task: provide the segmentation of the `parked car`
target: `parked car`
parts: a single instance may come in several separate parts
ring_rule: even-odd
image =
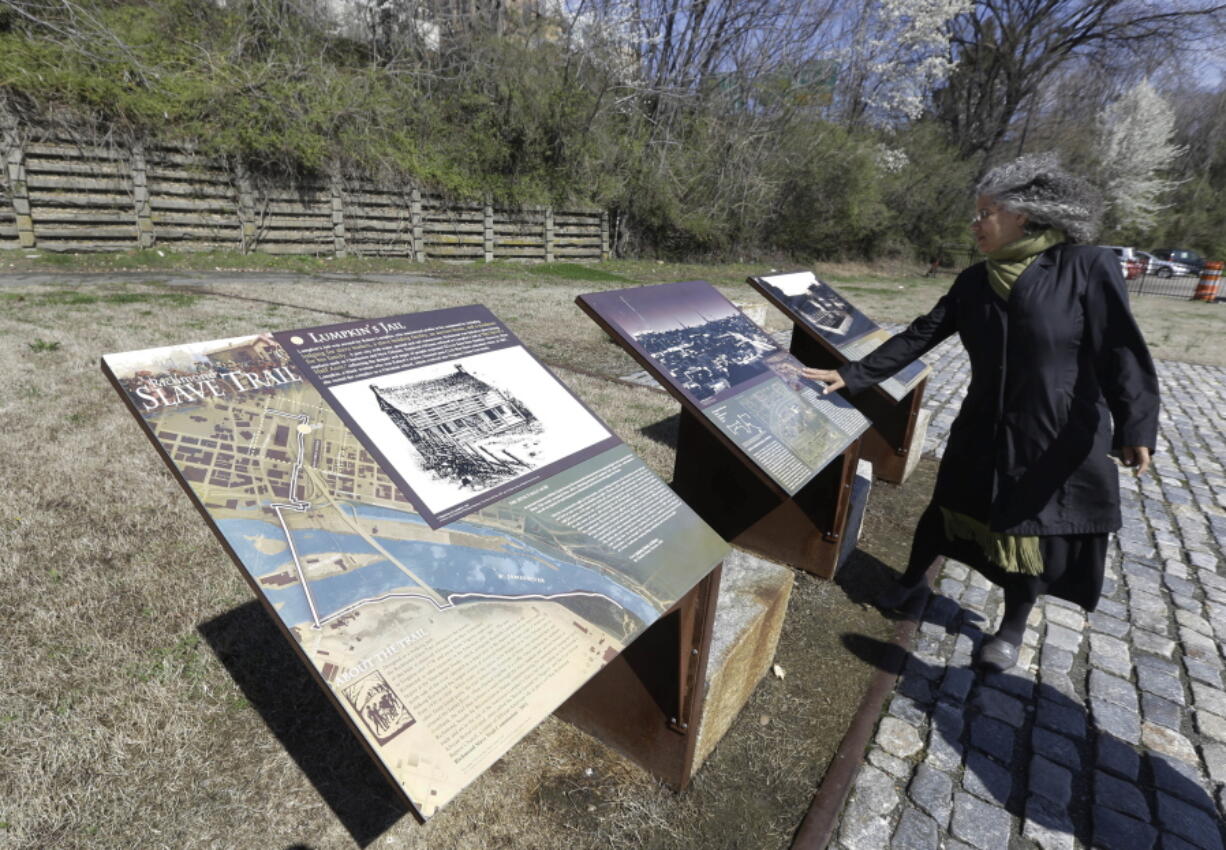
[[[1157,259],[1174,263],[1186,267],[1189,273],[1199,273],[1203,268],[1206,259],[1194,251],[1185,249],[1159,249],[1149,252]]]
[[[1136,256],[1135,249],[1130,247],[1114,246],[1102,246],[1112,251],[1120,261],[1122,273],[1126,280],[1134,280],[1145,272],[1145,263]]]
[[[1158,258],[1148,252],[1136,251],[1135,255],[1144,265],[1146,274],[1150,274],[1164,278],[1192,274],[1192,268],[1184,264]]]

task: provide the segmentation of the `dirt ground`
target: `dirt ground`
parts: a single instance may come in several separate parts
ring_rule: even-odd
[[[747,276],[800,269],[799,264],[755,262],[705,264],[631,260],[614,260],[586,267],[563,263],[546,266],[502,261],[486,265],[429,263],[355,257],[341,259],[225,253],[187,254],[151,250],[135,252],[89,255],[61,255],[39,252],[12,252],[0,257],[0,275],[55,272],[142,272],[170,277],[179,270],[223,271],[227,270],[316,275],[340,274],[381,275],[390,273],[434,276],[449,284],[471,284],[476,294],[484,295],[491,284],[520,284],[525,291],[571,284],[575,294],[600,288],[701,279],[715,284],[736,301],[765,304],[744,282]],[[948,270],[926,278],[924,266],[901,260],[871,262],[819,263],[812,268],[819,277],[835,286],[877,321],[905,323],[930,309],[955,279]],[[1150,295],[1132,297],[1132,309],[1155,357],[1209,365],[1226,366],[1226,348],[1216,342],[1226,322],[1226,302],[1214,304]],[[766,314],[772,330],[785,327],[783,316],[772,309]],[[556,348],[568,347],[565,339],[545,339]],[[582,330],[598,333],[593,326]]]
[[[503,317],[531,348],[555,365],[559,375],[667,480],[671,473],[677,406],[667,395],[609,380],[635,368],[572,304],[574,293],[627,283],[553,278],[517,270],[508,282],[464,274],[433,284],[320,281],[262,287],[258,302],[224,281],[203,289],[77,280],[0,287],[0,407],[5,425],[0,457],[0,620],[6,624],[0,662],[8,683],[0,694],[0,847],[243,847],[786,848],[873,671],[843,647],[845,633],[888,639],[894,626],[864,601],[885,572],[905,558],[910,525],[928,497],[933,474],[928,461],[904,488],[875,485],[860,549],[833,583],[798,574],[777,659],[788,676],[767,678],[688,790],[678,795],[574,728],[550,717],[425,826],[418,825],[391,793],[278,634],[97,368],[99,354],[332,321],[335,311],[374,316],[482,301]]]

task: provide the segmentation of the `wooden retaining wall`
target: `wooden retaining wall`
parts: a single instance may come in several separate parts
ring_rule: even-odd
[[[0,250],[18,248],[16,215],[9,188],[9,165],[1,151],[0,154]]]
[[[180,251],[227,250],[280,254],[351,255],[474,261],[505,259],[536,261],[608,259],[609,251],[608,213],[600,211],[557,211],[547,208],[505,209],[487,203],[455,203],[408,185],[386,185],[365,178],[335,177],[276,184],[184,149],[156,146],[126,150],[83,145],[63,140],[25,141],[9,128],[0,143],[0,249],[21,248],[69,252],[112,251],[161,246]]]

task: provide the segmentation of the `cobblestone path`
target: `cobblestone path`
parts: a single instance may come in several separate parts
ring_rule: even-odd
[[[840,821],[835,845],[849,850],[1099,848],[1107,850],[1223,850],[1226,813],[1226,692],[1222,675],[1226,628],[1226,484],[1226,369],[1159,361],[1163,406],[1157,454],[1150,472],[1142,479],[1121,474],[1123,527],[1111,542],[1102,601],[1092,615],[1064,601],[1043,597],[1032,614],[1017,667],[1005,674],[983,675],[971,666],[978,645],[994,630],[1004,602],[1000,590],[960,563],[947,562],[924,612],[914,645]],[[969,379],[969,363],[956,337],[924,357],[933,367],[924,402],[932,412],[924,453],[940,458]],[[878,656],[882,647],[852,636],[848,646],[868,658]],[[629,377],[646,385],[656,384],[645,372]]]
[[[1223,820],[1226,815],[1226,695],[1222,674],[1226,629],[1226,476],[1219,458],[1226,443],[1226,369],[1162,362],[1157,365],[1164,399],[1159,444],[1152,471],[1142,479],[1121,475],[1124,527],[1112,541],[1102,602],[1092,615],[1060,600],[1043,598],[1030,619],[1019,664],[1009,673],[984,676],[970,665],[979,643],[993,631],[1004,601],[999,590],[961,564],[947,563],[926,609],[912,650],[841,819],[836,845],[853,850],[888,848],[1141,848],[1223,848]],[[939,458],[970,372],[960,344],[948,341],[926,358],[936,366],[926,396],[933,415],[925,450]],[[861,646],[867,656],[880,647]]]

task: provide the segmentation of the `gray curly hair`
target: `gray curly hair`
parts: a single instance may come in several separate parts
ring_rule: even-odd
[[[1023,156],[991,169],[977,185],[976,194],[988,197],[1009,211],[1028,216],[1026,232],[1034,232],[1051,227],[1062,230],[1072,242],[1091,243],[1097,234],[1103,207],[1102,195],[1085,180],[1062,169],[1057,154],[1044,153]]]

